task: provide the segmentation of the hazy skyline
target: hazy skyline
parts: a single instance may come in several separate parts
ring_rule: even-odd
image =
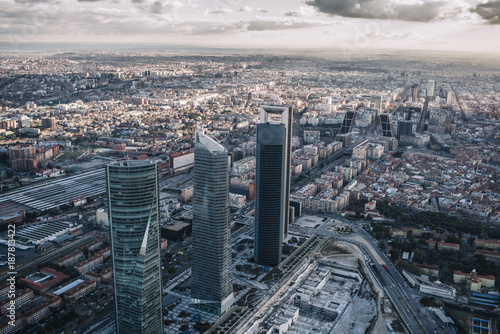
[[[42,42],[103,42],[177,44],[199,46],[246,47],[340,48],[351,51],[360,51],[373,49],[444,50],[493,52],[500,53],[500,0],[481,1],[473,0],[436,1],[430,0],[298,0],[276,1],[252,0],[116,0],[0,0],[0,42],[12,43],[13,49],[21,43]]]

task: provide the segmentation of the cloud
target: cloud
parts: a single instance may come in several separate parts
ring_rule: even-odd
[[[244,24],[245,28],[249,31],[262,31],[277,30],[294,29],[298,29],[315,27],[324,25],[318,22],[296,21],[286,20],[282,21],[270,20],[254,20],[248,22]]]
[[[209,14],[229,14],[233,13],[233,10],[229,8],[219,8],[217,9],[212,10],[208,10],[204,13]]]
[[[309,6],[306,7],[302,6],[296,10],[292,10],[285,13],[285,16],[294,17],[307,17],[314,16],[318,15],[318,14],[314,8]]]
[[[16,0],[13,2],[21,4],[25,4],[42,3],[49,2],[52,0]]]
[[[495,24],[500,24],[500,0],[490,0],[489,2],[483,3],[478,4],[475,8],[471,9],[471,11],[478,14],[481,18],[485,20],[490,24],[494,25]]]
[[[427,0],[418,3],[408,4],[402,4],[394,0],[310,0],[305,3],[315,8],[320,12],[331,15],[354,18],[383,19],[388,19],[409,21],[428,22],[437,19],[442,13],[446,11],[447,2],[443,1]]]
[[[250,20],[244,20],[237,22],[224,23],[202,22],[194,22],[178,25],[177,28],[179,32],[183,32],[190,35],[223,35],[248,32],[252,32],[275,31],[310,28],[329,25],[331,24],[323,21],[307,19],[284,18],[274,17],[261,17],[263,16]]]
[[[0,36],[9,41],[11,37],[21,41],[34,41],[40,36],[66,36],[60,38],[68,38],[73,35],[76,40],[90,36],[113,39],[118,35],[123,37],[150,34],[157,36],[181,38],[185,36],[219,36],[236,35],[242,33],[300,29],[321,26],[327,26],[332,24],[323,20],[288,17],[268,17],[267,15],[257,16],[247,20],[230,21],[222,20],[213,21],[201,19],[203,12],[198,12],[200,19],[196,20],[179,15],[185,11],[178,9],[176,1],[146,0],[133,6],[131,1],[127,0],[128,5],[122,0],[115,6],[111,0],[89,1],[79,2],[74,0],[70,3],[53,0],[49,2],[40,2],[35,5],[17,4],[10,0],[0,0]],[[11,6],[1,6],[10,2]]]
[[[264,13],[268,12],[268,10],[259,8],[253,8],[249,6],[246,5],[241,8],[240,8],[239,12],[260,12]]]
[[[189,1],[173,0],[131,0],[131,3],[137,8],[142,11],[146,13],[157,14],[171,14],[189,5]],[[106,0],[82,0],[85,1],[108,1]],[[113,0],[118,1],[120,0]]]

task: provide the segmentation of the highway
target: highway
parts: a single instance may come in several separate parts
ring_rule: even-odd
[[[311,230],[312,234],[324,236],[335,240],[348,242],[354,244],[360,248],[371,260],[370,267],[374,273],[385,292],[393,304],[410,333],[414,334],[429,333],[429,334],[436,333],[438,329],[427,309],[420,305],[413,295],[411,289],[398,271],[387,257],[378,247],[378,246],[371,236],[362,228],[359,225],[344,221],[342,222],[350,225],[355,233],[347,236],[344,235],[340,236],[327,230],[326,226],[321,227],[316,230]],[[302,228],[299,232],[305,232]]]
[[[402,96],[400,100],[396,106],[393,109],[390,113],[392,115],[399,109],[408,96],[409,94],[409,88],[407,87],[405,87],[404,90],[401,95]]]
[[[384,281],[383,284],[384,289],[395,306],[404,322],[406,323],[411,333],[433,333],[437,328],[430,317],[426,316],[427,309],[422,306],[416,301],[411,292],[411,289],[387,256],[380,250],[371,236],[362,228],[358,226],[352,228],[366,241],[373,247],[363,247],[363,249],[372,259],[376,256],[371,252],[374,251],[381,258],[385,260],[384,266],[375,263],[377,270],[379,270]]]

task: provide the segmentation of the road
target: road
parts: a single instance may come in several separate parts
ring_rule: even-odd
[[[456,91],[455,86],[451,85],[452,90],[454,94],[461,113],[461,116],[464,122],[465,122],[467,121],[466,117],[465,112],[462,107],[462,105],[460,101],[459,97]]]
[[[343,155],[347,152],[347,148],[342,148],[342,149],[334,153],[330,159],[335,159],[324,167],[320,169],[320,165],[316,165],[316,166],[310,169],[310,173],[307,177],[300,181],[292,181],[292,185],[291,192],[299,189],[319,176],[326,171],[330,170],[334,168],[334,166],[340,165],[343,161],[347,159],[347,156]]]
[[[327,230],[325,225],[316,230],[312,230],[311,233],[324,236],[332,239],[352,243],[359,247],[372,261],[372,268],[382,287],[398,312],[402,320],[412,334],[428,333],[435,333],[438,329],[427,309],[423,307],[416,301],[411,289],[392,263],[380,249],[371,236],[362,228],[356,224],[348,222],[344,222],[352,227],[354,233],[348,236],[334,234]],[[358,240],[361,236],[362,240]]]
[[[396,106],[393,109],[390,113],[392,115],[396,114],[395,113],[401,106],[408,96],[409,95],[409,91],[408,87],[405,87],[404,90],[401,95],[402,96],[400,100]]]

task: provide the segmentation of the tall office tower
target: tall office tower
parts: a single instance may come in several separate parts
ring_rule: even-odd
[[[398,120],[397,123],[397,138],[400,139],[402,135],[406,136],[410,136],[416,133],[417,128],[417,124],[415,121],[407,120]]]
[[[159,203],[158,170],[157,163],[143,161],[121,161],[106,166],[106,173],[108,193],[108,214],[111,231],[111,238],[116,315],[116,333],[121,334],[158,334],[163,333],[162,315],[162,299],[160,245],[159,228]]]
[[[419,84],[412,84],[410,90],[410,97],[412,98],[412,102],[415,103],[418,101]]]
[[[43,117],[42,120],[42,127],[45,129],[52,129],[56,128],[57,124],[57,121],[55,117]]]
[[[194,192],[192,246],[192,271],[191,280],[192,302],[202,309],[219,314],[226,312],[234,302],[232,275],[232,263],[231,240],[229,217],[229,159],[227,150],[216,141],[200,131],[195,132]]]
[[[255,261],[259,264],[270,266],[275,266],[280,263],[282,252],[282,242],[288,233],[291,156],[292,122],[292,106],[260,106],[260,122],[257,126],[256,171],[256,197],[255,220]]]
[[[394,137],[395,135],[392,125],[392,115],[389,113],[381,113],[379,116],[382,128],[384,138],[385,137]]]
[[[452,103],[454,99],[455,95],[453,91],[451,90],[447,92],[447,95],[446,102],[448,105]]]
[[[435,80],[428,80],[427,91],[427,96],[431,96],[430,97],[434,96],[435,86]]]
[[[371,101],[374,105],[374,108],[381,109],[382,105],[382,97],[379,95],[372,95],[371,97]]]
[[[354,121],[358,113],[357,111],[347,111],[345,114],[342,125],[339,132],[341,134],[346,134],[351,132],[354,124]]]

